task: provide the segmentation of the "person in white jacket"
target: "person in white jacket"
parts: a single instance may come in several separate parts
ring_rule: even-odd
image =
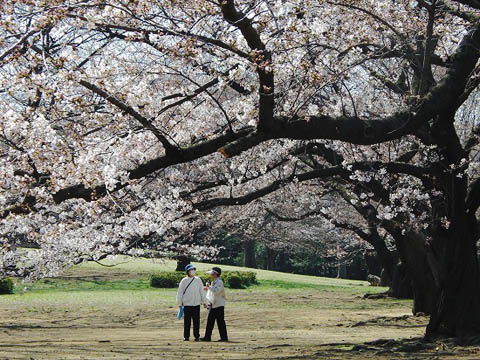
[[[200,341],[211,341],[211,337],[215,322],[216,320],[220,335],[220,342],[228,342],[228,338],[226,324],[224,318],[224,314],[225,300],[226,300],[224,284],[221,275],[221,269],[218,267],[214,267],[206,273],[212,277],[212,284],[207,283],[205,289],[207,289],[207,298],[209,311],[208,316],[205,335]]]
[[[200,278],[195,276],[196,269],[191,263],[184,268],[188,276],[182,279],[178,288],[176,300],[179,307],[184,307],[184,341],[189,341],[191,324],[193,319],[193,333],[195,341],[199,341],[200,335],[200,305],[202,304],[206,305],[206,295],[203,287],[203,283]]]

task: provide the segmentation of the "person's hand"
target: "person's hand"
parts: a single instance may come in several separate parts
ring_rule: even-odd
[[[206,310],[207,306],[206,303],[205,305],[204,303],[203,306]]]

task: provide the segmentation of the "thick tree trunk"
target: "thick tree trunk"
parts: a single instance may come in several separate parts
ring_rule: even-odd
[[[412,313],[415,314],[423,313],[424,314],[430,315],[434,312],[435,306],[437,299],[436,295],[437,293],[437,288],[434,283],[432,278],[428,274],[422,273],[418,273],[418,275],[414,275],[412,283],[413,293],[413,298],[414,300],[412,309]],[[422,271],[426,268],[422,266]]]
[[[386,277],[389,279],[393,279],[395,267],[396,263],[397,263],[398,257],[388,249],[384,240],[379,235],[376,230],[374,231],[372,230],[368,241],[374,248],[376,252],[377,258],[383,269]]]
[[[184,255],[180,255],[176,258],[177,260],[176,272],[177,271],[185,271],[185,267],[190,263],[191,259],[188,257]]]
[[[389,289],[392,285],[392,279],[389,278],[384,270],[382,269],[380,276],[380,286],[385,287],[389,287]]]
[[[426,335],[427,339],[440,335],[445,335],[460,338],[480,334],[480,276],[477,257],[478,225],[474,210],[467,208],[466,203],[468,191],[468,179],[463,173],[457,174],[451,169],[460,168],[463,158],[468,158],[468,154],[463,148],[454,128],[454,124],[456,108],[452,108],[450,112],[439,114],[432,126],[431,134],[443,156],[436,169],[436,186],[444,189],[444,198],[440,204],[433,207],[434,211],[438,210],[440,214],[434,214],[434,219],[438,219],[443,212],[450,223],[447,230],[434,223],[432,240],[429,246],[429,263],[439,289],[435,308],[431,315],[430,322],[427,328]],[[477,42],[479,34],[478,29],[472,35],[470,40]],[[474,51],[478,51],[477,47],[473,47]],[[472,50],[468,48],[464,52]]]
[[[336,277],[340,279],[346,279],[347,277],[347,268],[346,264],[342,261],[341,260],[337,266],[337,275]]]
[[[287,254],[283,251],[279,251],[276,258],[276,264],[275,269],[279,271],[288,272],[289,270],[287,267]]]
[[[480,334],[480,276],[477,256],[478,224],[473,214],[465,214],[454,219],[450,227],[447,241],[443,241],[439,244],[433,244],[432,249],[439,260],[437,267],[440,278],[440,289],[438,293],[436,305],[427,328],[426,337],[430,339],[438,335],[445,335],[461,338]]]
[[[400,270],[400,280],[402,277],[402,272],[404,272],[403,286],[399,284],[397,291],[403,291],[405,296],[413,293],[414,302],[412,310],[413,314],[422,313],[429,315],[434,311],[436,300],[437,287],[429,267],[427,257],[427,253],[425,245],[425,239],[417,233],[412,232],[395,239],[401,262],[405,265],[405,269]],[[405,288],[407,281],[410,281],[411,292]]]
[[[253,268],[257,268],[257,266],[255,254],[255,240],[249,240],[244,242],[244,260],[243,265],[246,267]]]
[[[275,250],[272,249],[267,247],[266,250],[266,269],[269,270],[275,270],[275,265],[276,255],[277,255]]]
[[[388,292],[389,296],[397,298],[413,298],[412,278],[411,277],[406,264],[399,261],[399,255],[397,251],[390,251],[387,247],[384,239],[382,239],[376,231],[372,231],[369,243],[374,247],[379,261],[383,268],[382,278],[382,282],[387,282],[390,288]]]
[[[402,299],[413,299],[413,292],[412,281],[408,273],[409,273],[407,267],[404,263],[400,262],[395,266],[393,277],[391,281],[391,285],[388,292],[389,296]]]
[[[367,275],[370,274],[378,276],[382,276],[381,275],[383,268],[384,268],[379,260],[379,256],[374,252],[366,251],[364,255],[364,260],[367,267]]]

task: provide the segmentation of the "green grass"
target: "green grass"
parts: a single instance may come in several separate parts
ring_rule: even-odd
[[[28,309],[33,308],[45,310],[50,308],[71,310],[91,310],[114,307],[125,308],[142,308],[169,307],[175,305],[175,289],[156,289],[148,287],[141,283],[137,285],[130,282],[122,284],[121,280],[120,282],[115,282],[95,285],[82,283],[66,284],[59,284],[55,287],[46,287],[42,284],[36,283],[25,291],[19,289],[14,295],[6,296],[0,296],[0,305],[15,306],[20,306]]]
[[[139,290],[150,289],[149,281],[147,279],[143,280],[139,279],[123,280],[80,280],[74,279],[70,280],[66,279],[44,279],[46,280],[41,280],[26,286],[26,290],[36,292],[74,291],[98,291],[121,290]]]
[[[144,274],[148,274],[160,271],[174,271],[177,262],[170,260],[146,259],[133,259],[126,257],[119,257],[114,261],[102,261],[103,264],[110,266],[116,264],[114,267],[105,267],[92,262],[83,264],[75,267],[75,274],[81,275],[96,274],[100,274],[108,272],[117,272],[134,273],[139,275]],[[221,268],[226,271],[243,271],[247,270],[256,272],[258,280],[274,280],[298,283],[350,287],[369,286],[368,282],[364,281],[350,280],[311,276],[270,271],[258,269],[253,269],[234,266],[220,265]],[[199,272],[204,272],[216,264],[193,262]]]
[[[356,286],[351,284],[338,283],[338,284],[333,283],[331,284],[325,284],[313,282],[296,282],[281,280],[259,280],[259,284],[253,287],[254,290],[255,288],[264,290],[267,289],[286,290],[301,289],[314,289],[319,291],[330,292],[335,292],[342,291],[352,293],[377,293],[386,291],[386,288],[380,287],[366,287],[363,283]]]
[[[146,259],[133,259],[125,257],[119,257],[116,261],[103,261],[107,267],[94,263],[86,263],[75,267],[69,270],[64,277],[52,279],[46,279],[31,283],[23,283],[18,280],[14,295],[0,296],[0,304],[22,304],[33,309],[42,309],[48,311],[49,306],[59,306],[68,309],[72,307],[93,308],[118,305],[138,305],[161,306],[174,305],[174,301],[176,289],[155,289],[150,287],[148,278],[150,274],[160,271],[173,271],[176,265],[175,261],[165,261]],[[368,287],[368,282],[317,277],[253,269],[247,270],[256,272],[259,283],[245,290],[235,290],[240,294],[244,292],[291,292],[293,296],[300,295],[308,291],[343,292],[354,294],[373,293],[381,292],[387,289],[379,287]],[[204,272],[214,265],[205,263],[194,263],[198,272]],[[238,267],[221,265],[222,269],[233,271],[247,269]]]

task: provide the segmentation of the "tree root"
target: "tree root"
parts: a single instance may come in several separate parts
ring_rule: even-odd
[[[389,292],[382,292],[384,293],[380,293],[372,294],[368,293],[363,296],[364,299],[385,299],[390,297],[388,293]]]
[[[354,327],[370,325],[375,325],[393,323],[399,321],[405,321],[410,319],[413,317],[410,315],[401,315],[403,316],[393,317],[376,317],[378,318],[371,319],[364,321],[360,321],[349,326],[350,327]],[[378,340],[376,341],[382,341],[380,340],[382,339]]]

